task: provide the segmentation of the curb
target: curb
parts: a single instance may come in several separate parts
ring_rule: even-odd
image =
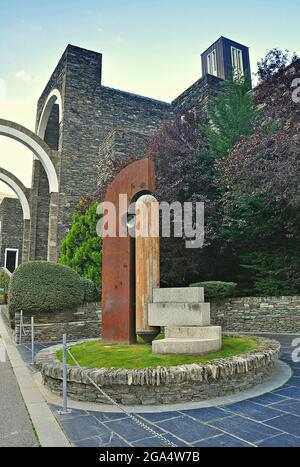
[[[70,447],[71,445],[51,411],[46,401],[35,382],[33,376],[20,356],[9,334],[3,321],[2,315],[0,313],[0,334],[4,343],[8,357],[14,372],[22,396],[40,443],[42,447]]]

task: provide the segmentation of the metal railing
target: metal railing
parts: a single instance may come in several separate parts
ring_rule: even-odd
[[[31,347],[27,350],[31,350],[31,365],[34,365],[35,351],[35,339],[34,322],[34,318],[32,315],[30,323]],[[28,348],[25,344],[25,342],[23,345],[23,336],[27,336],[24,324],[23,312],[21,309],[19,319],[19,340],[18,345],[22,345],[26,348]]]

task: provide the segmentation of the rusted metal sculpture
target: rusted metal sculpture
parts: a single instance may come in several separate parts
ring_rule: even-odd
[[[121,342],[130,344],[136,342],[135,323],[135,239],[127,235],[123,237],[119,236],[121,226],[117,224],[115,237],[103,237],[103,269],[102,292],[102,339],[114,342]],[[154,163],[146,158],[130,164],[117,175],[107,190],[105,201],[113,204],[116,209],[116,220],[120,218],[128,224],[128,207],[142,195],[148,193],[153,193],[155,189]],[[119,206],[119,194],[123,195],[123,202],[125,208]]]

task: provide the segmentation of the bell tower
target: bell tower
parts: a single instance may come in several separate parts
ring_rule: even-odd
[[[202,74],[204,76],[208,74],[215,76],[221,79],[227,80],[231,78],[233,74],[243,75],[251,81],[251,75],[249,53],[249,48],[246,46],[221,36],[220,38],[209,47],[201,54]]]

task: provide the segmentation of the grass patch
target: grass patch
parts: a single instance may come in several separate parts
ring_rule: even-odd
[[[139,342],[135,345],[112,344],[98,340],[83,343],[72,346],[70,350],[82,367],[103,368],[124,368],[128,369],[164,366],[173,366],[182,364],[201,363],[206,363],[212,360],[240,355],[255,349],[259,347],[258,339],[252,338],[224,336],[222,340],[222,349],[218,352],[209,353],[204,355],[176,355],[172,354],[162,355],[152,355],[152,346]],[[69,365],[75,365],[69,354],[67,361]],[[62,351],[57,351],[57,357],[62,362]]]

